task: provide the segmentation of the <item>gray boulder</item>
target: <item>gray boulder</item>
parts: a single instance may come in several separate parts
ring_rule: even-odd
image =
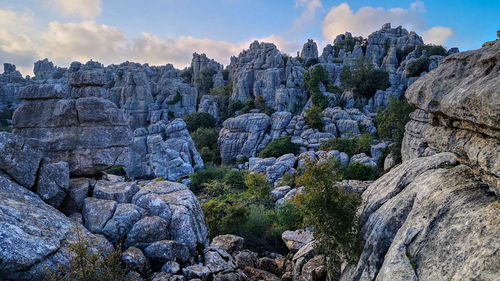
[[[127,250],[122,253],[122,259],[125,264],[132,270],[138,272],[142,274],[147,274],[151,271],[149,262],[147,258],[146,258],[141,250],[135,247],[129,247]]]
[[[118,203],[112,217],[106,222],[103,228],[103,234],[110,242],[115,243],[120,243],[124,242],[128,234],[136,222],[143,218],[145,214],[145,210],[135,205],[127,203]]]
[[[134,194],[139,190],[139,186],[133,182],[120,182],[116,183],[102,180],[96,182],[93,192],[93,197],[100,199],[113,200],[119,203],[130,203]]]
[[[144,254],[155,263],[163,264],[169,261],[178,261],[182,263],[186,262],[190,256],[189,249],[184,245],[176,241],[167,240],[163,240],[152,243],[144,249]]]
[[[102,234],[104,228],[106,224],[112,217],[115,211],[117,204],[114,200],[106,200],[89,197],[84,200],[82,213],[85,227],[93,233]]]
[[[50,163],[47,159],[43,159],[41,163],[36,184],[36,193],[47,203],[57,208],[61,205],[69,189],[70,180],[69,177],[69,166],[67,162]]]
[[[209,245],[216,247],[217,247],[229,253],[230,254],[241,251],[243,248],[244,243],[244,239],[241,237],[235,235],[227,234],[225,235],[219,235],[213,238],[211,244]]]
[[[168,238],[168,232],[169,222],[162,218],[157,216],[146,216],[135,223],[132,227],[127,236],[124,246],[127,247],[134,246],[143,249],[152,243],[157,241],[164,240]]]

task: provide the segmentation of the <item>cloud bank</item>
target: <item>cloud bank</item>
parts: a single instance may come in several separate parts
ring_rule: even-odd
[[[420,1],[416,1],[410,5],[408,9],[398,8],[385,9],[366,6],[362,7],[354,12],[348,3],[343,3],[330,9],[322,24],[322,33],[326,40],[333,40],[338,34],[342,34],[348,31],[357,36],[362,35],[364,38],[384,24],[389,22],[394,26],[401,25],[409,30],[412,30],[422,34],[426,43],[442,44],[446,42],[454,33],[451,28],[439,26],[426,30],[426,24],[424,19],[424,15],[426,11],[424,3]]]

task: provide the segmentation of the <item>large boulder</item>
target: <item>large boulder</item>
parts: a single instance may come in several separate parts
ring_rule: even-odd
[[[170,239],[185,244],[189,249],[194,251],[198,243],[205,244],[208,232],[204,222],[204,217],[199,203],[195,195],[189,189],[186,185],[178,183],[166,181],[154,181],[141,188],[141,190],[133,196],[132,203],[145,209],[149,216],[157,216],[166,221],[168,227],[165,231]]]
[[[98,172],[117,166],[125,166],[129,163],[128,147],[131,142],[131,132],[123,113],[111,102],[102,98],[103,91],[96,90],[103,86],[105,82],[104,70],[99,63],[89,62],[86,66],[73,62],[68,80],[69,90],[65,85],[57,84],[26,87],[21,89],[20,96],[25,102],[15,112],[12,120],[15,134],[27,137],[32,137],[48,142],[44,155],[56,162],[63,161],[68,163],[72,175],[92,175]]]
[[[220,149],[222,161],[227,162],[233,157],[235,157],[241,154],[250,157],[256,156],[258,149],[263,147],[270,141],[270,137],[266,133],[271,121],[270,117],[261,113],[250,113],[231,118],[230,118],[223,122],[223,127],[219,134],[218,145]]]
[[[463,165],[456,166],[456,157],[451,153],[442,153],[432,156],[410,160],[393,169],[373,183],[363,194],[362,231],[365,241],[363,252],[357,265],[346,272],[347,280],[404,280],[470,280],[474,279],[491,280],[498,270],[495,266],[500,260],[498,253],[500,246],[499,231],[495,221],[500,214],[497,206],[498,200],[488,192],[488,187],[474,175],[473,169]],[[477,229],[481,229],[481,236],[476,235]]]
[[[82,225],[77,225],[67,217],[49,205],[45,203],[34,193],[4,177],[0,176],[0,238],[0,280],[33,280],[34,277],[43,275],[47,269],[57,270],[57,266],[68,266],[72,260],[68,247],[72,244],[78,242],[83,238],[103,247],[106,251],[112,247],[108,242],[90,233]]]

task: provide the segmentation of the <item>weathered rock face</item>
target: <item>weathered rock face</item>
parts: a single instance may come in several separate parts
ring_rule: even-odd
[[[61,84],[34,85],[23,88],[19,95],[24,101],[23,105],[16,110],[13,117],[14,133],[23,136],[39,139],[48,143],[44,154],[55,162],[64,161],[68,163],[72,175],[90,175],[117,166],[126,166],[129,160],[128,147],[131,142],[131,132],[122,112],[111,102],[102,98],[106,90],[101,88],[105,80],[101,64],[89,62],[86,66],[76,63],[72,64],[69,80],[69,88]]]
[[[312,39],[308,39],[306,43],[303,46],[300,56],[305,61],[307,62],[316,60],[317,62],[318,58],[318,50],[317,45]]]
[[[240,155],[245,155],[249,157],[255,156],[258,150],[265,147],[270,140],[270,136],[266,134],[266,132],[270,124],[270,117],[261,113],[251,113],[228,119],[223,123],[223,127],[219,134],[218,145],[220,149],[222,161],[228,161],[233,157]]]
[[[500,40],[496,40],[478,50],[454,54],[444,59],[436,70],[432,71],[418,80],[407,90],[406,95],[409,103],[421,109],[410,116],[412,120],[407,124],[402,151],[403,160],[434,153],[438,151],[450,151],[460,156],[461,161],[477,167],[486,174],[489,181],[497,194],[500,194],[500,88]]]
[[[69,265],[71,258],[68,248],[71,244],[78,241],[78,234],[87,239],[101,245],[106,249],[112,247],[108,242],[88,232],[83,226],[79,225],[80,233],[75,232],[75,223],[52,207],[46,204],[34,193],[0,175],[0,237],[0,276],[2,280],[31,280],[36,276],[42,276],[48,267],[53,269],[58,265],[65,266]]]
[[[500,260],[497,250],[500,246],[499,231],[496,226],[499,213],[497,197],[489,195],[487,186],[477,178],[469,167],[462,165],[456,166],[456,157],[451,153],[442,153],[432,156],[410,160],[395,168],[372,184],[363,195],[362,229],[365,240],[364,251],[357,266],[349,269],[342,280],[464,280],[479,279],[490,280],[495,274],[495,266]],[[477,229],[482,229],[480,238],[475,235]]]
[[[142,128],[136,130],[133,144],[131,147],[131,164],[126,167],[127,174],[131,177],[143,177],[148,176],[161,177],[171,180],[176,180],[187,176],[196,169],[203,168],[204,164],[187,129],[186,124],[182,119],[178,118],[168,123],[161,121],[148,127],[148,130]]]
[[[346,267],[341,280],[496,280],[498,272],[500,241],[500,231],[498,227],[499,207],[499,181],[498,166],[500,162],[500,154],[498,118],[500,93],[499,66],[500,40],[487,43],[479,50],[454,54],[444,59],[437,68],[413,83],[406,93],[407,100],[419,109],[411,115],[412,120],[407,124],[402,151],[404,163],[395,167],[368,187],[362,196],[363,200],[361,211],[362,233],[366,242],[358,264]]]
[[[193,53],[193,57],[191,63],[192,78],[194,82],[199,81],[197,80],[201,78],[201,72],[206,71],[212,71],[214,72],[213,76],[215,76],[218,72],[223,70],[223,66],[214,60],[209,58],[204,54]],[[214,79],[214,77],[211,78]]]

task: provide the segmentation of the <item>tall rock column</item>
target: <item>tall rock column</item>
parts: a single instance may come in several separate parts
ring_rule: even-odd
[[[14,133],[26,137],[37,138],[48,143],[44,154],[54,162],[63,161],[69,164],[70,172],[73,176],[90,175],[117,166],[126,166],[129,162],[129,146],[132,140],[131,131],[121,110],[112,102],[103,98],[106,94],[106,90],[102,87],[105,83],[104,67],[99,63],[91,61],[84,65],[76,62],[71,64],[68,85],[57,84],[31,85],[21,89],[19,96],[24,102],[15,112],[13,118]]]

